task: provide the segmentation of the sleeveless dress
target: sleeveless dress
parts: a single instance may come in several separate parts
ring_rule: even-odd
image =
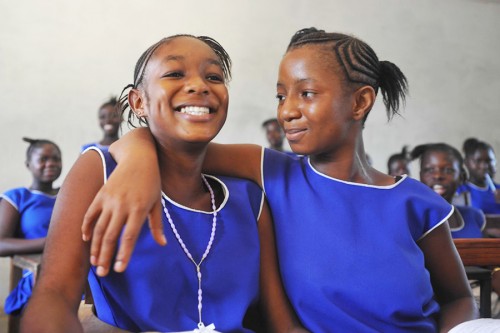
[[[111,272],[106,278],[96,276],[95,267],[91,267],[88,278],[95,304],[97,315],[100,319],[112,325],[131,331],[155,331],[168,332],[191,331],[198,326],[198,282],[195,265],[189,260],[176,239],[168,222],[163,213],[164,231],[169,243],[163,247],[155,243],[150,234],[147,223],[142,228],[129,265],[124,273]],[[263,199],[262,190],[254,183],[243,180],[224,177],[217,177],[205,176],[219,182],[224,190],[225,198],[222,204],[217,209],[217,223],[214,242],[208,255],[201,265],[202,281],[202,319],[206,326],[214,323],[216,331],[227,332],[251,332],[243,326],[242,321],[248,309],[257,302],[259,294],[259,264],[260,256],[257,223],[262,207]],[[198,264],[209,241],[212,225],[212,212],[197,211],[176,203],[162,194],[172,219],[187,248]],[[107,178],[115,167],[116,163],[107,152],[92,148],[100,153]]]
[[[463,219],[464,225],[454,228],[450,227],[451,233],[453,238],[482,238],[482,231],[485,227],[486,223],[485,217],[481,210],[477,209],[473,207],[465,206],[454,206],[460,213]]]
[[[29,189],[24,187],[20,187],[8,191],[1,195],[1,198],[10,204],[18,211],[20,216],[19,227],[15,235],[16,238],[30,239],[45,238],[47,234],[54,205],[56,200],[56,196],[49,195],[39,191]],[[34,282],[32,272],[25,271],[17,286],[10,292],[5,302],[4,309],[5,313],[14,315],[19,314],[24,307],[31,296]]]
[[[434,299],[429,273],[425,268],[423,254],[417,242],[448,219],[454,208],[421,182],[405,176],[391,186],[371,186],[343,181],[329,177],[315,170],[308,157],[292,158],[264,148],[262,166],[263,186],[273,214],[281,274],[286,292],[302,324],[312,332],[437,332],[436,318],[439,312],[439,305]]]
[[[470,205],[474,207],[482,210],[484,214],[500,214],[500,203],[496,203],[494,192],[488,187],[480,187],[476,185],[469,182],[467,182],[459,187],[457,191],[457,195],[460,195],[464,193],[468,193],[470,197]],[[500,189],[500,184],[493,184],[497,190]]]

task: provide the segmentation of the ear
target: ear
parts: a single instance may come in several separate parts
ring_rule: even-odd
[[[144,117],[146,116],[145,107],[145,98],[142,91],[134,88],[129,91],[128,98],[128,102],[130,107],[137,117]]]
[[[353,117],[356,120],[363,120],[367,114],[371,111],[376,98],[376,94],[374,89],[370,86],[363,86],[355,91],[353,95],[354,98]]]

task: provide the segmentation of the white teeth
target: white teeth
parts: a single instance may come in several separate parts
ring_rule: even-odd
[[[437,184],[432,187],[433,191],[441,195],[442,194],[445,192],[445,188],[441,185]]]
[[[190,106],[186,106],[186,107],[181,108],[180,112],[192,115],[198,115],[209,114],[209,108],[207,107]]]
[[[104,125],[104,130],[109,130],[113,129],[113,125],[109,124]]]

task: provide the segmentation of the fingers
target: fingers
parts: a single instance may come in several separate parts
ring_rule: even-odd
[[[167,244],[167,240],[164,234],[162,218],[162,213],[161,196],[154,204],[149,214],[149,227],[153,238],[159,245],[163,246]]]
[[[82,234],[82,240],[87,241],[91,240],[94,223],[101,214],[103,205],[101,203],[100,196],[99,192],[89,207],[87,211],[84,216],[83,223],[81,228]]]
[[[117,272],[124,272],[129,262],[136,242],[141,230],[144,223],[145,218],[142,214],[137,216],[137,214],[134,216],[130,215],[126,223],[125,228],[121,237],[120,242],[119,248],[113,268]]]

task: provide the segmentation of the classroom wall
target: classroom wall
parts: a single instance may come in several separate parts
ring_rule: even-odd
[[[97,121],[97,107],[112,95],[119,94],[123,86],[132,81],[133,68],[138,57],[150,45],[165,36],[180,33],[212,36],[222,43],[234,60],[233,79],[230,85],[230,111],[226,125],[215,141],[222,142],[247,142],[266,144],[260,125],[264,119],[276,115],[275,86],[279,61],[292,34],[300,28],[314,26],[330,31],[351,33],[367,41],[377,52],[381,60],[389,60],[397,64],[407,76],[410,84],[410,94],[403,114],[388,124],[382,103],[378,101],[367,122],[364,136],[366,148],[378,169],[385,171],[386,158],[407,143],[411,147],[424,142],[444,141],[459,147],[465,138],[474,136],[491,143],[500,155],[499,117],[500,93],[500,19],[500,0],[379,0],[342,1],[338,0],[220,0],[205,1],[129,0],[52,0],[46,1],[24,0],[0,0],[0,99],[2,106],[0,129],[3,156],[0,163],[0,192],[18,186],[29,186],[31,178],[24,166],[26,145],[20,137],[49,138],[59,143],[63,152],[64,167],[62,180],[78,156],[81,144],[99,139],[101,134]],[[0,260],[0,300],[6,292],[7,261]]]

